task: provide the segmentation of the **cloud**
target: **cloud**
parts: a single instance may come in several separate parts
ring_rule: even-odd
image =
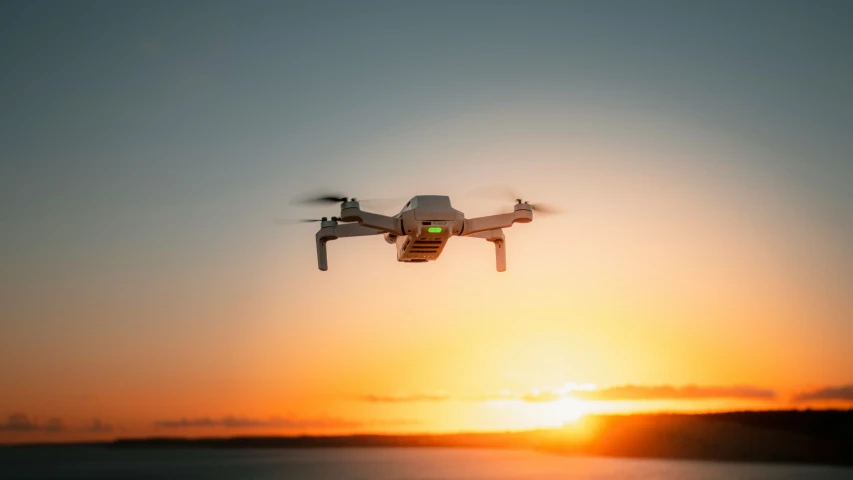
[[[770,400],[776,398],[775,391],[759,387],[739,385],[733,386],[703,386],[691,385],[683,386],[661,385],[652,386],[632,385],[613,386],[599,389],[592,385],[583,384],[579,389],[574,383],[560,388],[546,390],[536,389],[528,393],[514,393],[507,390],[495,395],[456,397],[445,394],[395,394],[391,395],[367,394],[357,397],[363,401],[378,403],[428,402],[459,401],[488,401],[513,400],[534,403],[542,403],[556,401],[562,398],[572,398],[593,401],[663,400],[695,400],[721,398],[751,400]]]
[[[61,418],[55,417],[50,417],[43,427],[43,431],[53,432],[57,432],[64,431],[66,428],[64,422]]]
[[[526,402],[535,403],[549,402],[557,400],[565,396],[555,392],[543,392],[541,393],[532,393],[526,394],[516,397],[518,399]],[[499,397],[502,398],[507,398],[505,397]]]
[[[287,429],[306,428],[349,428],[362,426],[366,423],[332,417],[326,418],[313,418],[303,419],[278,417],[260,418],[226,416],[219,418],[204,417],[192,418],[182,418],[175,420],[161,420],[154,422],[155,427],[168,428],[202,428],[213,427],[236,428],[283,428]]]
[[[853,385],[847,385],[843,386],[830,386],[811,391],[803,392],[795,396],[793,400],[797,403],[800,403],[816,401],[846,401],[853,402]]]
[[[8,415],[5,423],[0,424],[0,431],[25,432],[39,431],[48,432],[61,432],[67,430],[63,420],[58,417],[51,417],[43,425],[38,423],[37,419],[29,417],[26,413],[17,412]]]
[[[21,432],[38,430],[38,428],[34,421],[31,421],[27,415],[23,413],[14,413],[9,415],[8,415],[6,423],[0,425],[0,431],[12,431]]]
[[[403,403],[426,402],[439,402],[451,399],[451,396],[441,393],[416,393],[414,394],[366,394],[359,397],[360,400],[373,403]]]
[[[113,431],[113,427],[109,424],[103,422],[98,418],[93,418],[91,424],[88,429],[89,432],[96,433],[107,433]]]
[[[776,393],[772,390],[758,387],[741,385],[731,386],[699,386],[695,385],[679,386],[664,385],[650,386],[632,385],[628,385],[608,387],[602,389],[570,392],[576,398],[587,400],[619,401],[626,400],[693,400],[718,398],[756,400],[769,400],[776,398]]]

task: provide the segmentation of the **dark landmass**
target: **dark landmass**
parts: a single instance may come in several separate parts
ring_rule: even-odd
[[[355,447],[425,447],[534,449],[563,454],[645,458],[754,462],[772,462],[853,465],[853,410],[753,411],[699,414],[590,415],[576,424],[557,429],[503,432],[442,434],[409,434],[401,435],[367,434],[336,436],[255,436],[220,438],[179,438],[175,437],[120,439],[111,442],[79,444],[115,448],[328,448]],[[17,448],[32,448],[28,445]]]

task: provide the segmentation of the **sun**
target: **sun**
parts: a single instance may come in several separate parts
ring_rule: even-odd
[[[569,426],[577,423],[588,414],[602,412],[599,402],[577,398],[573,392],[582,391],[590,391],[598,388],[592,384],[567,384],[557,389],[532,388],[529,394],[520,395],[507,391],[502,392],[503,398],[489,400],[487,404],[493,408],[503,412],[500,421],[506,426],[511,425],[515,428],[559,428]]]
[[[589,412],[589,407],[585,402],[572,398],[560,398],[554,401],[525,403],[520,406],[525,412],[527,420],[532,426],[539,427],[561,427],[566,424],[575,423]]]
[[[588,411],[587,405],[582,401],[570,398],[565,398],[552,402],[555,404],[554,408],[558,411],[557,415],[563,418],[563,422],[569,422],[574,423],[583,417]]]

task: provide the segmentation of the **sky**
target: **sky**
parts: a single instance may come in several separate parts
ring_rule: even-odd
[[[500,430],[558,426],[594,412],[688,411],[853,407],[853,254],[853,55],[853,8],[849,2],[478,2],[6,2],[0,12],[0,442],[63,441],[131,436]],[[496,273],[493,246],[479,239],[453,238],[436,263],[398,264],[393,247],[373,236],[330,243],[328,272],[317,271],[313,224],[278,226],[272,219],[333,216],[336,208],[294,207],[291,199],[325,188],[359,198],[398,199],[398,208],[416,194],[446,195],[468,217],[493,214],[510,205],[471,194],[498,185],[509,185],[529,200],[559,205],[566,213],[506,229],[508,271]]]

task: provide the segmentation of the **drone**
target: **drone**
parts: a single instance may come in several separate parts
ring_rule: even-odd
[[[452,236],[480,238],[494,244],[496,257],[496,268],[499,273],[506,271],[506,257],[504,229],[516,223],[530,223],[533,219],[533,212],[555,213],[554,209],[540,204],[532,204],[517,198],[511,213],[471,218],[465,218],[463,213],[453,208],[449,196],[433,195],[421,195],[411,198],[395,216],[387,216],[362,210],[357,199],[336,195],[323,195],[300,200],[295,203],[340,203],[340,217],[300,220],[302,222],[320,222],[320,227],[315,236],[319,271],[328,271],[327,243],[340,238],[376,235],[383,235],[386,242],[395,245],[399,262],[414,263],[423,263],[437,260]]]

